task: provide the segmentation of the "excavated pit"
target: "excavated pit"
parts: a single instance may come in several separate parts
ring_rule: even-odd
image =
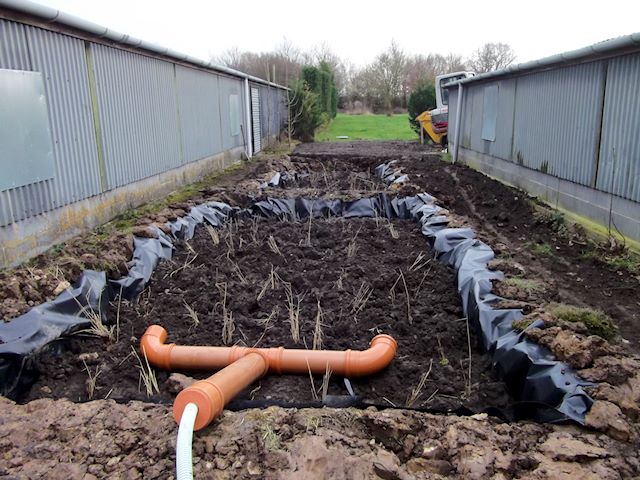
[[[223,317],[232,313],[235,327],[231,344],[266,347],[313,348],[319,304],[323,349],[364,349],[377,333],[391,334],[398,342],[398,355],[389,368],[374,376],[350,380],[356,393],[366,404],[418,407],[450,412],[464,406],[474,411],[505,406],[509,400],[504,385],[493,378],[489,359],[476,351],[476,338],[472,329],[468,337],[452,269],[433,259],[429,246],[415,223],[409,221],[353,218],[315,219],[311,222],[288,222],[255,218],[232,222],[219,230],[215,241],[207,228],[199,227],[193,239],[180,245],[171,261],[159,264],[150,283],[136,303],[112,302],[108,318],[119,318],[120,332],[118,341],[77,336],[62,341],[65,348],[52,348],[38,357],[39,378],[23,402],[43,397],[66,398],[76,401],[88,401],[89,373],[98,372],[93,398],[109,397],[122,403],[134,399],[170,403],[177,392],[169,387],[167,372],[157,372],[160,391],[149,398],[139,380],[139,364],[132,353],[147,326],[158,323],[169,331],[169,341],[185,345],[223,345]],[[309,376],[267,376],[239,395],[235,404],[248,400],[281,404],[308,404],[315,400]],[[292,339],[287,284],[291,285],[294,310],[300,298],[300,341]],[[328,395],[349,395],[341,378],[331,377]],[[415,401],[410,400],[411,392],[428,372],[425,383]],[[208,376],[201,372],[182,372],[199,379]],[[314,389],[320,390],[322,377],[314,378]],[[472,351],[469,370],[469,347]]]

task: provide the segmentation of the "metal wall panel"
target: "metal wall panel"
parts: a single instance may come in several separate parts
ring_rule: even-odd
[[[515,101],[516,83],[515,78],[493,82],[489,84],[469,85],[464,87],[463,98],[464,107],[462,112],[463,136],[461,140],[462,146],[489,155],[508,160],[512,160],[512,145]],[[495,141],[482,140],[483,117],[484,111],[484,96],[485,86],[498,86],[498,96]],[[448,119],[451,120],[451,112]],[[466,143],[464,137],[466,134]]]
[[[37,71],[43,74],[54,152],[55,178],[0,193],[0,225],[6,225],[91,196],[100,192],[100,187],[96,156],[95,137],[86,81],[87,74],[84,52],[84,42],[79,40],[40,29],[0,20],[0,36],[2,40],[1,67]]]
[[[176,85],[173,63],[97,44],[90,44],[94,61],[101,130],[107,176],[108,188],[112,189],[181,166],[183,162],[180,142]]]
[[[34,70],[43,72],[44,77],[50,124],[52,130],[56,172],[53,184],[56,193],[52,209],[99,194],[101,190],[95,132],[87,78],[87,68],[84,41],[33,27],[27,27],[27,35]]]
[[[287,110],[285,97],[287,92],[263,85],[256,84],[252,87],[260,89],[260,114],[262,138],[266,140],[269,135],[277,135],[282,129],[286,120]]]
[[[453,88],[449,90],[448,123],[448,135],[449,151],[451,151],[456,139],[455,137],[457,128],[456,119],[456,114],[458,106],[458,88]],[[460,140],[462,137],[460,135]]]
[[[0,68],[6,69],[25,70],[32,70],[26,36],[26,30],[24,25],[4,20],[0,20]]]
[[[237,135],[232,135],[230,126],[231,116],[229,99],[231,95],[243,95],[244,90],[243,85],[243,81],[221,76],[219,80],[219,101],[220,107],[222,140],[223,150],[227,150],[244,145],[245,143],[243,139],[245,135],[246,129],[245,123],[246,115],[244,111],[244,102],[241,103],[243,112],[241,112],[240,119],[242,126],[240,133]]]
[[[496,136],[498,109],[498,92],[499,86],[496,84],[485,86],[483,90],[483,108],[481,138],[491,142],[495,142]]]
[[[49,124],[43,78],[41,72],[36,72],[6,69],[0,69],[0,126],[0,173],[0,190],[6,190],[52,179],[55,173],[53,154],[52,137]]]
[[[274,110],[276,111],[276,115],[274,118],[274,123],[273,128],[274,132],[278,133],[284,129],[288,118],[287,95],[286,91],[276,89],[274,92]]]
[[[468,149],[471,149],[471,131],[472,121],[474,113],[472,108],[473,102],[472,88],[468,88],[463,91],[462,108],[461,131],[461,146]]]
[[[223,151],[244,145],[246,136],[246,113],[249,109],[244,94],[244,81],[213,72],[209,73],[177,65],[171,62],[75,38],[55,32],[0,19],[0,68],[41,72],[43,76],[54,152],[55,178],[0,192],[0,226],[4,226],[100,193]],[[229,102],[231,95],[239,95],[241,133],[231,136]],[[274,96],[272,102],[280,102],[280,107],[275,109],[271,127],[283,122],[281,97]]]
[[[23,219],[33,214],[43,213],[48,208],[51,202],[51,180],[0,192],[0,227]],[[12,22],[0,20],[0,69],[32,70],[27,43],[25,26]]]
[[[251,87],[251,111],[252,127],[253,149],[253,153],[259,153],[262,149],[261,109],[260,102],[260,90],[255,87]]]
[[[600,61],[552,70],[518,77],[515,107],[514,142],[512,157],[517,163],[549,174],[587,186],[591,185],[595,174],[596,150],[599,134],[599,114],[603,89],[604,75],[604,64]]]
[[[600,160],[596,186],[600,190],[606,191],[631,200],[640,201],[640,55],[635,54],[609,60],[603,116],[602,131],[602,138],[600,146]]]
[[[467,97],[469,108],[471,108],[472,112],[470,123],[471,148],[476,151],[483,152],[485,151],[485,141],[481,139],[483,111],[484,95],[484,90],[483,86],[474,86],[474,88],[469,89],[467,92]]]
[[[263,143],[267,143],[267,138],[269,135],[270,128],[271,106],[269,99],[270,94],[270,90],[267,86],[263,85],[259,85],[258,88],[260,92],[260,116],[261,136],[263,140]]]
[[[508,79],[497,82],[499,88],[496,138],[494,142],[490,142],[489,150],[493,156],[506,160],[511,159],[512,151],[515,107],[516,79]]]
[[[217,154],[223,150],[220,124],[219,85],[219,75],[177,65],[175,69],[180,117],[180,129],[185,162],[191,162]]]

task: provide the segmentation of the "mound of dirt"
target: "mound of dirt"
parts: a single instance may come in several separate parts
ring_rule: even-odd
[[[317,409],[286,409],[272,407],[225,413],[213,425],[193,435],[194,478],[237,479],[337,479],[366,478],[371,479],[500,478],[609,480],[634,477],[640,473],[640,461],[636,446],[572,427],[528,424],[501,424],[483,414],[472,417],[445,416],[397,410]],[[0,398],[3,414],[0,423],[0,443],[4,461],[0,463],[0,476],[7,478],[47,479],[54,480],[110,478],[143,479],[174,479],[176,427],[169,407],[138,402],[122,405],[106,399],[77,405],[65,400],[42,399],[21,406]]]

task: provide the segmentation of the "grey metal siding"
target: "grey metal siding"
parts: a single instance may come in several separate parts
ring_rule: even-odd
[[[230,112],[230,104],[229,99],[232,94],[243,95],[243,81],[225,77],[220,77],[219,82],[220,87],[218,91],[219,93],[219,99],[221,119],[222,144],[224,150],[227,150],[244,145],[243,136],[243,132],[246,132],[244,112],[240,112],[241,114],[240,120],[242,125],[241,132],[237,135],[232,135],[231,131],[230,122],[231,115]],[[244,111],[244,102],[242,104]]]
[[[0,68],[41,72],[44,82],[54,154],[55,178],[0,192],[0,227],[97,195],[105,191],[244,145],[247,137],[247,113],[249,106],[245,97],[244,81],[231,73],[180,65],[166,59],[155,57],[149,51],[137,53],[52,31],[47,29],[0,19]],[[232,136],[230,126],[229,95],[237,95],[240,132]]]
[[[23,219],[33,214],[37,214],[47,210],[52,201],[51,192],[51,180],[36,183],[0,192],[0,227]],[[23,70],[32,71],[27,43],[25,26],[12,22],[0,20],[0,68],[5,69]]]
[[[599,132],[599,97],[603,87],[603,62],[596,62],[527,75],[518,78],[515,108],[514,141],[512,157],[517,163],[568,180],[587,186],[591,184]]]
[[[516,86],[516,79],[498,81],[499,92],[496,137],[495,142],[490,142],[490,151],[492,155],[505,160],[512,158],[512,143],[514,128],[514,119]]]
[[[600,160],[596,186],[600,190],[611,192],[621,197],[640,202],[640,55],[629,55],[610,60],[608,69],[605,100],[603,114],[603,124],[602,138],[600,146]]]
[[[467,89],[463,92],[462,107],[461,132],[461,145],[465,148],[471,148],[471,137],[472,123],[474,112],[472,107],[473,103],[473,95],[471,95],[471,89]]]
[[[470,128],[471,148],[482,153],[484,150],[485,141],[481,139],[483,110],[483,94],[484,90],[482,86],[478,87],[474,87],[467,92],[467,100],[473,113],[470,119]]]
[[[25,70],[29,71],[32,70],[26,36],[26,28],[24,25],[4,20],[0,20],[0,68],[5,69]]]
[[[172,63],[98,44],[91,44],[94,61],[101,130],[107,174],[108,189],[112,189],[183,165],[178,128],[178,110],[176,88]]]
[[[260,96],[260,119],[261,135],[263,142],[263,144],[267,144],[270,128],[270,124],[269,124],[271,113],[270,114],[271,107],[269,101],[270,90],[267,86],[261,85],[259,86]]]
[[[286,92],[275,88],[264,85],[253,84],[252,87],[260,89],[260,117],[262,138],[266,141],[269,135],[276,135],[283,129],[288,114],[286,104]]]
[[[256,87],[251,87],[251,112],[253,144],[253,153],[259,153],[262,149],[261,109],[260,102],[260,90]]]
[[[223,150],[221,132],[220,104],[218,95],[219,87],[219,75],[177,65],[175,70],[178,97],[180,120],[180,128],[185,162],[192,162],[218,153]]]
[[[96,151],[88,92],[86,85],[86,66],[84,54],[84,42],[40,29],[0,20],[0,68],[37,71],[42,72],[44,81],[54,150],[55,178],[9,190],[0,193],[0,225],[6,225],[91,196],[101,192],[97,167]]]
[[[448,120],[448,136],[449,134],[448,142],[451,148],[455,143],[455,138],[457,130],[456,117],[456,113],[458,106],[458,89],[451,89],[449,92]],[[462,138],[460,135],[460,139]]]
[[[463,86],[463,107],[461,123],[462,127],[460,140],[463,147],[507,160],[511,160],[516,83],[515,79],[497,81],[488,85],[498,85],[497,117],[496,122],[496,135],[494,141],[482,140],[484,100],[484,89],[487,84]],[[450,91],[449,122],[455,122],[455,111],[457,104],[452,104],[453,100],[457,101],[457,92]],[[450,137],[450,141],[455,140]]]
[[[96,140],[87,80],[87,70],[84,41],[32,27],[28,27],[27,32],[34,70],[43,72],[53,141],[56,171],[54,182],[56,201],[53,206],[58,207],[93,196],[101,192],[100,177],[97,160]]]

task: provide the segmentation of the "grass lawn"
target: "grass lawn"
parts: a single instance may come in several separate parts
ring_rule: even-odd
[[[338,141],[337,136],[348,136],[347,141],[354,140],[415,140],[419,137],[410,127],[407,114],[402,114],[390,116],[369,114],[367,115],[350,115],[338,113],[336,118],[332,121],[328,127],[317,130],[316,137],[316,141]]]

